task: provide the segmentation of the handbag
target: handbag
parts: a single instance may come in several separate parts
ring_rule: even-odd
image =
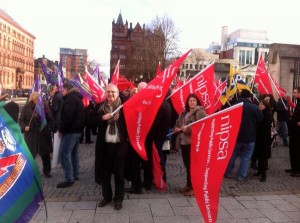
[[[118,129],[116,125],[115,127],[115,134],[110,134],[109,131],[110,133],[109,129],[110,131],[110,125],[108,125],[106,129],[105,137],[105,141],[108,143],[116,143],[120,142],[120,139]]]

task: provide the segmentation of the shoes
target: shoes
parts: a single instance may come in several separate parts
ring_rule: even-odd
[[[285,172],[289,173],[293,173],[294,172],[293,169],[285,169]]]
[[[78,181],[79,179],[79,177],[74,178],[75,181]]]
[[[124,191],[131,194],[142,194],[142,189],[140,188],[141,189],[133,188],[125,188]]]
[[[92,141],[86,141],[86,144],[91,144],[95,142]]]
[[[266,180],[266,174],[262,174],[259,180],[261,182],[265,182]]]
[[[194,193],[193,189],[190,189],[190,190],[183,193],[185,197],[186,196],[193,196],[194,194]]]
[[[253,174],[255,176],[260,176],[261,174],[259,171]]]
[[[244,182],[245,180],[246,179],[240,176],[239,176],[235,179],[240,182]]]
[[[47,178],[51,178],[53,176],[49,173],[44,173],[44,176]]]
[[[61,182],[57,184],[56,188],[64,188],[72,186],[74,184],[74,180],[73,182],[64,181],[66,182]]]
[[[122,208],[122,202],[116,202],[114,205],[114,209],[117,210],[123,209]]]
[[[98,207],[103,207],[107,205],[107,204],[111,202],[111,200],[104,198],[98,205]]]
[[[296,173],[292,173],[291,176],[294,177],[300,177],[300,172],[294,172]]]
[[[180,193],[184,193],[191,190],[191,188],[187,186],[184,187],[179,190]]]
[[[225,172],[224,177],[230,179],[231,177],[231,175],[227,173],[226,174]]]
[[[152,186],[150,185],[151,186],[147,185],[143,185],[143,188],[146,188],[144,189],[148,191],[151,190]]]

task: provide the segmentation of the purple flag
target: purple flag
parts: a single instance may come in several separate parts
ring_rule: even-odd
[[[35,107],[35,111],[40,117],[41,124],[40,131],[42,131],[42,130],[47,124],[46,118],[45,115],[43,102],[41,96],[41,94],[38,99],[37,103]]]
[[[78,76],[81,74],[76,75],[73,79],[70,80],[70,81],[74,86],[78,88],[83,97],[87,98],[87,99],[92,101],[93,100],[90,88],[89,87],[87,84],[87,83],[84,82],[81,77]]]

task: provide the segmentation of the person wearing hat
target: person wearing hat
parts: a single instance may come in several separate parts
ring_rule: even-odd
[[[61,112],[61,121],[58,128],[59,133],[62,135],[62,139],[60,148],[61,154],[61,161],[65,176],[65,180],[57,184],[57,188],[64,188],[72,186],[74,184],[74,180],[79,180],[79,163],[78,152],[79,142],[85,123],[85,113],[84,106],[82,100],[82,96],[78,89],[68,82],[63,84],[62,93],[64,101]]]

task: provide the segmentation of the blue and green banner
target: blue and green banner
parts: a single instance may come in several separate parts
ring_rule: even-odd
[[[10,223],[15,222],[23,223],[25,222],[29,222],[38,209],[39,207],[39,202],[43,201],[43,196],[41,178],[38,168],[22,136],[19,125],[13,120],[3,107],[6,103],[1,101],[0,106],[0,208],[0,222]]]

